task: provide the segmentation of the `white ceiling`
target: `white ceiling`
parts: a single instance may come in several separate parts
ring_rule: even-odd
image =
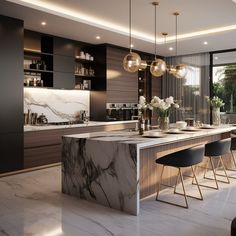
[[[231,64],[236,64],[236,51],[233,51],[231,52],[217,53],[213,54],[213,65]]]
[[[109,43],[121,46],[128,47],[128,0],[42,0],[0,0],[0,14],[6,15],[25,20],[25,28],[54,35],[87,42],[95,44],[102,43]],[[157,9],[158,52],[158,54],[165,56],[170,56],[176,54],[167,49],[174,46],[173,36],[175,35],[175,19],[172,13],[176,11],[180,12],[178,23],[179,33],[179,38],[184,37],[178,40],[178,53],[179,55],[227,49],[236,48],[236,4],[231,0],[159,0],[160,5]],[[133,43],[136,49],[152,53],[154,52],[154,8],[149,0],[133,0],[132,15],[132,21]],[[206,30],[225,28],[231,26],[232,30],[216,33],[206,34]],[[171,38],[165,44],[160,32],[167,32]],[[47,26],[41,26],[41,21],[47,21]],[[100,41],[95,39],[95,35],[101,35]],[[203,41],[207,41],[209,45],[203,45]],[[191,37],[185,34],[193,33]],[[196,32],[201,33],[197,37]]]

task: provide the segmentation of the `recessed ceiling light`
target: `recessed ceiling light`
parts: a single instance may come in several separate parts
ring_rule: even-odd
[[[13,0],[7,0],[13,2],[17,2],[17,4],[39,10],[49,13],[53,12],[56,16],[62,16],[65,18],[94,26],[114,32],[119,33],[126,35],[129,33],[127,28],[102,19],[93,17],[94,16],[84,14],[84,13],[73,10],[63,7],[58,4],[51,2],[59,2],[57,1],[43,1],[42,5],[42,1],[28,0],[23,0],[19,1]],[[220,27],[214,28],[210,28],[205,30],[192,32],[178,35],[178,39],[189,39],[195,37],[206,35],[210,35],[221,32],[234,31],[236,30],[236,24],[231,25],[227,25]],[[154,37],[144,33],[140,31],[134,31],[132,34],[133,38],[141,39],[150,42],[154,43]],[[175,41],[175,36],[170,36],[166,38],[166,43]],[[158,45],[163,43],[163,38],[158,38],[157,41]],[[231,0],[235,2],[236,0]]]
[[[217,55],[216,57],[214,57],[215,60],[219,60],[218,59]]]
[[[169,50],[172,51],[173,51],[173,47],[170,47]]]
[[[100,40],[98,39],[102,38],[98,35],[96,37],[96,39]]]
[[[47,23],[43,21],[42,23],[41,21],[41,25],[45,26]]]
[[[132,44],[129,46],[132,48],[135,46]]]
[[[208,42],[206,41],[202,44],[207,45],[208,45]]]
[[[231,0],[235,3],[236,3],[236,0]]]

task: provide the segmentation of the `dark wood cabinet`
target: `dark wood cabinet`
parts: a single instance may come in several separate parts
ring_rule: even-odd
[[[23,88],[22,90],[23,79],[23,21],[3,16],[0,16],[0,92],[0,108],[1,112],[0,119],[0,148],[1,152],[0,156],[0,173],[21,169],[23,165]]]
[[[107,49],[107,103],[137,103],[138,99],[138,72],[134,73],[129,73],[124,70],[123,67],[122,62],[123,64],[123,59],[128,52],[128,50],[122,49],[117,48],[108,46]]]
[[[58,72],[69,73],[74,74],[74,59],[73,57],[58,55],[54,55],[54,71]]]
[[[74,58],[75,56],[75,42],[71,40],[63,38],[58,37],[54,37],[54,53],[55,55],[59,55],[66,56]]]
[[[54,85],[53,87],[57,89],[74,89],[75,85],[75,83],[74,74],[72,73],[56,72],[54,72]]]
[[[0,167],[0,173],[3,173],[18,170],[23,169],[24,162],[23,155],[23,132],[19,132],[17,133],[10,133],[0,134],[0,146],[1,150]]]
[[[61,129],[50,130],[38,131],[33,131],[25,132],[24,137],[24,168],[28,168],[51,164],[56,163],[61,161],[61,140],[63,135],[68,135],[80,133],[107,131],[135,128],[135,123],[113,124],[106,124],[95,126],[82,127]]]

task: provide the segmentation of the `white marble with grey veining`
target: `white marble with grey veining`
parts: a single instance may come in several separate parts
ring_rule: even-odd
[[[209,135],[213,135],[231,131],[235,127],[223,126],[221,127],[207,130],[203,129],[196,132],[184,132],[180,134],[169,134],[162,138],[146,138],[139,135],[135,132],[114,131],[112,132],[99,132],[83,134],[79,134],[63,136],[62,143],[62,191],[67,194],[80,198],[93,201],[100,204],[136,215],[140,214],[139,213],[139,152],[140,148],[147,148],[156,145],[162,145],[201,137]]]
[[[80,198],[96,202],[109,207],[137,215],[139,211],[139,192],[138,173],[139,167],[137,151],[137,148],[135,144],[126,144],[109,141],[109,146],[106,142],[90,139],[78,139],[63,137],[62,142],[62,161],[63,165],[62,172],[62,192]]]
[[[25,125],[24,128],[24,132],[35,131],[51,130],[60,129],[76,128],[85,127],[102,126],[115,125],[133,123],[135,127],[135,123],[139,122],[136,120],[130,120],[128,121],[111,121],[107,122],[103,121],[90,121],[86,123],[80,124],[62,125]]]
[[[72,121],[76,120],[76,117],[81,110],[87,110],[89,116],[90,96],[90,91],[74,90],[61,90],[41,88],[24,88],[24,113],[28,113],[27,112],[29,108],[33,113],[38,113],[39,116],[42,112],[46,116],[49,122],[61,122]]]
[[[111,142],[113,141],[126,144],[136,144],[138,148],[146,148],[150,146],[157,145],[165,145],[171,143],[187,140],[203,137],[208,135],[212,135],[219,134],[226,132],[229,132],[236,129],[236,126],[223,125],[222,126],[210,129],[198,129],[198,131],[188,132],[190,131],[183,131],[182,133],[178,134],[170,134],[164,133],[165,136],[161,138],[148,138],[138,135],[138,132],[117,131],[107,132],[97,132],[81,134],[66,135],[65,137],[73,138],[78,139],[82,138],[91,139],[99,141]]]
[[[236,217],[236,180],[232,179],[230,184],[219,183],[220,190],[206,189],[202,189],[204,200],[200,201],[193,199],[189,199],[190,209],[185,209],[169,205],[155,201],[155,197],[151,197],[142,201],[140,205],[140,215],[137,217],[96,204],[69,196],[61,193],[61,167],[47,168],[49,169],[40,170],[8,177],[0,178],[0,236],[50,236],[54,235],[61,236],[166,236],[187,236],[191,235],[204,236],[230,236],[230,225],[233,218]],[[168,197],[173,197],[172,190],[163,190],[161,196]],[[191,194],[193,194],[194,188],[185,188]]]

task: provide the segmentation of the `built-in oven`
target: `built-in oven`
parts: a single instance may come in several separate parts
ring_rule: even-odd
[[[137,119],[138,115],[138,111],[137,104],[135,103],[107,103],[107,107],[106,112],[107,121],[119,121],[132,120]]]

